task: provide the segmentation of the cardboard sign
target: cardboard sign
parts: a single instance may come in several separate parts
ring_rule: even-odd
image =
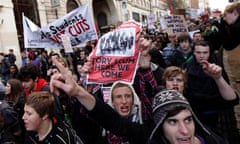
[[[162,25],[162,27],[166,28],[166,32],[170,35],[171,34],[176,34],[184,32],[188,32],[187,26],[185,20],[184,16],[182,15],[174,15],[170,16],[167,16],[163,17],[163,23],[161,23]]]

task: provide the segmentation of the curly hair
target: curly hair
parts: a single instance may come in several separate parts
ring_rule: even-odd
[[[21,67],[17,77],[20,81],[25,81],[30,79],[35,80],[40,76],[40,71],[39,67],[38,67],[35,65],[30,63],[25,66]]]

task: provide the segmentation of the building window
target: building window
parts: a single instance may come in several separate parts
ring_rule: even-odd
[[[140,22],[140,17],[139,13],[133,12],[132,13],[133,19],[138,22]]]
[[[67,3],[67,13],[68,13],[73,10],[79,7],[76,1],[74,0],[68,0]]]

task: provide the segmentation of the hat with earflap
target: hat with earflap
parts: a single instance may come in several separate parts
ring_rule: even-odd
[[[153,106],[152,104],[153,110],[153,119],[156,125],[151,134],[150,139],[154,139],[154,137],[158,137],[160,130],[161,132],[161,127],[169,112],[173,110],[178,107],[182,107],[187,109],[190,110],[197,125],[198,125],[206,131],[207,131],[202,124],[198,119],[194,113],[189,103],[185,97],[182,94],[175,90],[162,90],[156,94],[153,100]]]

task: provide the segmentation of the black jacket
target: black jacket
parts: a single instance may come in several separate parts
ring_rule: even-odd
[[[160,132],[155,135],[156,137],[149,138],[152,131],[155,126],[154,122],[146,124],[146,123],[142,124],[130,122],[130,121],[122,117],[108,105],[101,101],[97,99],[96,100],[96,104],[93,110],[89,112],[89,115],[94,119],[101,125],[108,130],[117,135],[128,141],[129,141],[130,144],[168,144],[162,137],[162,133],[160,133]],[[197,134],[201,136],[206,142],[208,144],[228,144],[227,142],[220,137],[209,130],[197,122],[196,126]]]
[[[188,83],[186,92],[186,96],[192,107],[195,113],[197,113],[212,110],[216,110],[216,111],[227,108],[232,107],[237,104],[238,104],[238,98],[234,99],[236,100],[228,101],[224,100],[221,95],[218,88],[216,83],[213,78],[210,77],[203,72],[202,67],[199,63],[197,63],[195,58],[192,59],[192,60],[188,62],[184,65],[187,71],[188,77]],[[226,72],[223,71],[223,77],[228,83]]]
[[[210,42],[212,45],[213,49],[219,49],[222,45],[225,50],[231,50],[237,47],[240,43],[239,35],[240,33],[240,15],[239,17],[234,24],[230,25],[228,25],[222,18],[220,22],[217,21],[213,22],[213,25],[217,27],[217,31],[212,33],[209,35],[205,37],[205,40]]]
[[[154,126],[154,122],[152,120],[152,123],[143,123],[145,124],[134,123],[123,117],[122,117],[113,109],[107,104],[98,99],[96,99],[96,104],[93,110],[89,112],[89,116],[90,116],[100,124],[104,128],[109,131],[116,135],[121,137],[127,141],[131,144],[146,144],[148,138]]]

